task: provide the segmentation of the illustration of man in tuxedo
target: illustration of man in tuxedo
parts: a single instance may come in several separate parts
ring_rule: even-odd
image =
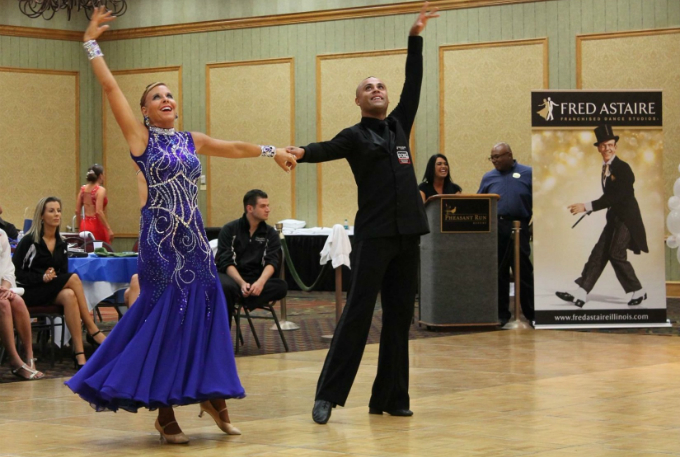
[[[567,207],[573,215],[607,209],[605,226],[584,267],[580,277],[574,281],[579,287],[573,292],[555,292],[558,298],[572,303],[581,308],[588,301],[587,294],[591,292],[608,262],[612,265],[617,278],[626,293],[631,295],[627,305],[632,306],[640,305],[647,295],[636,275],[631,263],[627,259],[627,249],[637,254],[641,252],[648,253],[646,234],[638,203],[635,197],[633,185],[635,178],[630,165],[616,156],[617,144],[619,136],[614,135],[611,125],[601,125],[594,130],[597,140],[594,144],[602,156],[603,162],[601,180],[604,195],[592,202],[571,204]]]

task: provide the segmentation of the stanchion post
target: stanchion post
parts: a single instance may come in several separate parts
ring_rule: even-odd
[[[280,324],[281,330],[287,331],[294,330],[298,330],[300,327],[296,324],[287,320],[287,313],[286,296],[280,300],[281,312]],[[285,280],[285,260],[283,251],[282,249],[281,257],[281,261],[279,277]],[[282,240],[284,236],[282,230],[284,225],[280,223],[276,223],[275,226],[276,230],[279,232],[279,236]],[[278,330],[275,324],[269,329],[274,331],[278,331]]]
[[[513,221],[514,258],[513,272],[514,278],[514,314],[513,319],[504,326],[503,329],[528,329],[532,327],[528,324],[520,319],[521,311],[520,292],[520,241],[521,221]]]
[[[335,270],[335,291],[336,313],[336,327],[339,322],[342,312],[343,307],[342,298],[342,265],[339,265]],[[332,339],[333,334],[326,334],[322,335],[322,339]]]

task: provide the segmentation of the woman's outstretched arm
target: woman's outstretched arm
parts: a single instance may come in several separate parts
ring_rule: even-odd
[[[260,146],[250,143],[238,141],[227,141],[216,139],[202,133],[196,132],[192,132],[192,136],[195,144],[197,153],[218,157],[231,158],[246,158],[264,156],[269,157],[273,157],[276,162],[285,172],[294,169],[296,165],[296,161],[295,156],[287,152],[285,148],[276,148],[269,146]]]

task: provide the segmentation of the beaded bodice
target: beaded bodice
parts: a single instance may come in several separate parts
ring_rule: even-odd
[[[140,287],[145,288],[145,283],[156,290],[158,297],[171,282],[181,289],[195,280],[204,281],[206,285],[215,283],[216,271],[198,207],[198,181],[201,174],[201,164],[196,154],[192,136],[189,132],[176,132],[172,129],[150,128],[147,148],[141,156],[133,158],[146,179],[148,190],[148,199],[141,212],[141,224],[139,250]]]

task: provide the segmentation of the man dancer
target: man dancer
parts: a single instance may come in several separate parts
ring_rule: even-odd
[[[602,210],[606,208],[606,224],[598,241],[594,247],[580,277],[574,281],[581,287],[571,292],[555,292],[558,298],[572,303],[581,309],[587,301],[587,295],[592,290],[608,262],[612,265],[616,275],[626,294],[630,293],[629,306],[640,305],[647,295],[627,258],[627,248],[637,254],[648,251],[645,230],[638,203],[635,197],[633,185],[635,178],[630,166],[616,156],[617,144],[619,137],[615,135],[610,125],[601,125],[594,130],[597,139],[596,146],[603,159],[602,175],[601,180],[604,195],[592,202],[571,204],[568,208],[572,214]]]
[[[360,364],[371,323],[378,292],[382,298],[383,321],[377,374],[369,403],[369,414],[387,413],[396,416],[411,416],[408,388],[409,378],[408,337],[417,286],[419,236],[429,232],[409,149],[409,136],[418,108],[422,76],[422,39],[419,35],[431,18],[438,17],[436,7],[429,12],[427,1],[410,31],[406,64],[406,77],[399,104],[387,117],[388,97],[386,85],[379,78],[367,77],[357,86],[355,102],[361,109],[361,122],[342,131],[330,141],[310,144],[302,148],[288,148],[300,162],[315,163],[345,158],[349,163],[358,186],[358,210],[355,221],[355,245],[352,252],[352,284],[343,313],[337,327],[319,379],[312,415],[315,422],[323,425],[330,419],[332,406],[344,406]]]

